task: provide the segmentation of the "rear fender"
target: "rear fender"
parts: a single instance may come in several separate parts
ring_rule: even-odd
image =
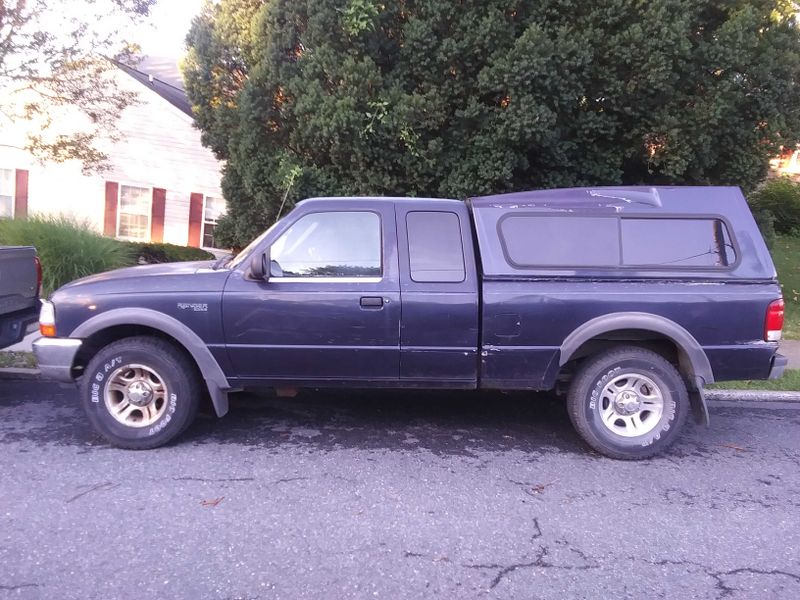
[[[708,425],[709,420],[708,411],[703,390],[704,386],[714,382],[714,376],[708,359],[703,349],[694,337],[682,326],[664,317],[647,313],[625,312],[601,316],[584,323],[566,338],[560,349],[559,367],[563,367],[583,344],[591,340],[616,331],[627,330],[651,331],[657,333],[673,342],[678,351],[681,372],[686,382],[696,422]]]

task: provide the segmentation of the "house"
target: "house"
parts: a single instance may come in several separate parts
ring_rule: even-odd
[[[28,122],[0,122],[0,217],[22,218],[32,214],[69,214],[99,233],[118,239],[151,242],[161,242],[215,249],[214,230],[218,217],[226,211],[220,188],[222,163],[201,143],[200,131],[194,127],[192,114],[175,62],[167,60],[146,59],[135,68],[118,64],[114,76],[120,88],[136,92],[139,102],[123,110],[118,119],[118,139],[106,141],[101,148],[109,157],[110,169],[98,174],[84,174],[78,161],[40,164],[25,150],[26,128],[36,126]]]
[[[770,165],[771,175],[776,176],[784,176],[789,177],[797,181],[800,180],[800,148],[782,148],[781,154],[770,161]]]

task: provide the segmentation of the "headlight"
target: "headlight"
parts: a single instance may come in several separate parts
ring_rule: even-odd
[[[39,325],[41,335],[45,337],[56,337],[55,316],[55,308],[52,302],[45,300],[41,300],[42,305],[40,310]]]

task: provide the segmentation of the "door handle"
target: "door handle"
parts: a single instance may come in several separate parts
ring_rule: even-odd
[[[360,298],[360,306],[363,308],[381,308],[384,302],[382,297],[372,297],[366,296]]]

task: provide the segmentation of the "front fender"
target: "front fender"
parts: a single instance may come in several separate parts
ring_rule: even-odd
[[[227,395],[231,387],[221,368],[202,339],[188,327],[174,318],[154,310],[142,308],[126,308],[110,310],[95,316],[82,323],[70,334],[71,338],[87,338],[105,329],[119,325],[146,326],[162,332],[173,338],[187,350],[196,362],[208,388],[216,414],[221,417],[228,412],[229,405]]]

